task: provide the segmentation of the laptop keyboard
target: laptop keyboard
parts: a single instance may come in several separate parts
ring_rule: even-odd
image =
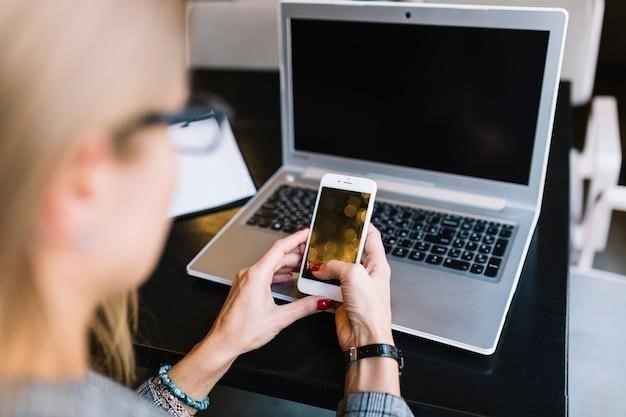
[[[479,276],[495,279],[504,263],[507,249],[516,227],[512,224],[496,222],[478,218],[395,204],[379,201],[375,201],[371,221],[381,232],[385,249],[390,258],[403,259],[409,262],[428,265],[432,267],[458,271],[471,276]],[[281,185],[249,219],[246,224],[271,230],[292,233],[310,222],[315,202],[317,190],[286,185]]]

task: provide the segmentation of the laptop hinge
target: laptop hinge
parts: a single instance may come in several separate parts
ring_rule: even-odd
[[[379,190],[396,193],[448,203],[474,207],[496,211],[502,211],[507,205],[507,200],[502,198],[487,196],[437,187],[431,184],[425,183],[422,185],[399,182],[387,179],[381,178],[374,173],[369,176],[376,181]],[[302,177],[320,180],[326,171],[318,168],[314,168],[310,167],[305,170]]]

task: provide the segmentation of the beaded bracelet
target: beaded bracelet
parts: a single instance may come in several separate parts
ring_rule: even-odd
[[[182,401],[187,405],[199,411],[206,410],[210,404],[208,396],[201,400],[197,400],[192,398],[185,393],[173,382],[169,376],[168,372],[173,367],[170,365],[164,365],[160,367],[158,374],[161,382],[167,389],[170,393]]]

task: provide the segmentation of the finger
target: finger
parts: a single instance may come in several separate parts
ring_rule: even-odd
[[[274,242],[274,243],[267,253],[255,264],[255,268],[259,270],[263,275],[268,272],[272,274],[283,266],[283,260],[285,256],[296,249],[300,244],[305,242],[308,236],[309,231],[308,229],[304,229],[293,234]]]
[[[274,275],[291,273],[300,271],[299,270],[299,268],[289,267],[283,267],[274,273]]]
[[[321,311],[318,301],[325,300],[324,297],[308,296],[286,304],[278,306],[276,314],[280,315],[279,320],[283,329],[297,320]],[[327,309],[333,305],[329,300],[326,300],[323,305],[324,309]]]
[[[369,223],[368,230],[364,250],[366,254],[368,264],[375,264],[379,262],[387,262],[385,250],[383,244],[381,235],[377,228],[373,224]]]
[[[311,271],[315,277],[322,280],[337,279],[342,283],[351,278],[351,276],[360,271],[365,272],[364,267],[360,264],[346,262],[334,260],[332,260],[327,263],[321,265],[318,271]]]
[[[302,262],[302,257],[303,256],[298,253],[290,253],[286,255],[285,255],[280,266],[280,269],[291,269],[298,268],[301,266]]]
[[[280,272],[282,273],[277,273],[273,275],[272,283],[283,283],[296,281],[294,275],[290,272]]]

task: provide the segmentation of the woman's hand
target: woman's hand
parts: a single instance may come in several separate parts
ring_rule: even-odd
[[[227,298],[209,334],[184,358],[170,371],[170,376],[182,390],[195,398],[204,398],[239,355],[262,346],[271,340],[282,330],[298,319],[332,307],[332,302],[321,297],[310,296],[282,305],[276,304],[271,293],[271,284],[275,282],[284,282],[292,280],[292,272],[301,266],[303,247],[308,235],[308,228],[276,241],[268,252],[255,264],[240,271],[237,275]]]
[[[339,344],[344,351],[352,347],[383,343],[394,345],[391,327],[390,282],[391,271],[387,260],[379,231],[370,224],[364,251],[366,255],[362,265],[336,261],[330,261],[313,274],[319,279],[340,279],[343,302],[336,310],[336,327]],[[345,393],[364,392],[385,392],[399,396],[400,392],[398,365],[394,359],[373,357],[361,359],[351,364],[346,372]]]
[[[292,280],[292,272],[300,267],[302,260],[302,249],[308,235],[308,228],[276,241],[268,252],[255,264],[242,270],[237,274],[227,299],[210,333],[218,333],[223,341],[238,355],[265,345],[281,331],[295,321],[324,309],[331,307],[331,301],[322,301],[323,297],[310,296],[282,305],[277,305],[272,297],[271,288],[272,283]]]
[[[340,279],[343,302],[336,310],[336,324],[339,343],[343,350],[374,343],[382,343],[393,344],[391,327],[390,286],[390,269],[383,246],[380,233],[374,226],[369,225],[364,251],[365,255],[362,265],[337,261],[331,261],[326,264],[321,265],[318,271],[313,272],[318,279]]]

